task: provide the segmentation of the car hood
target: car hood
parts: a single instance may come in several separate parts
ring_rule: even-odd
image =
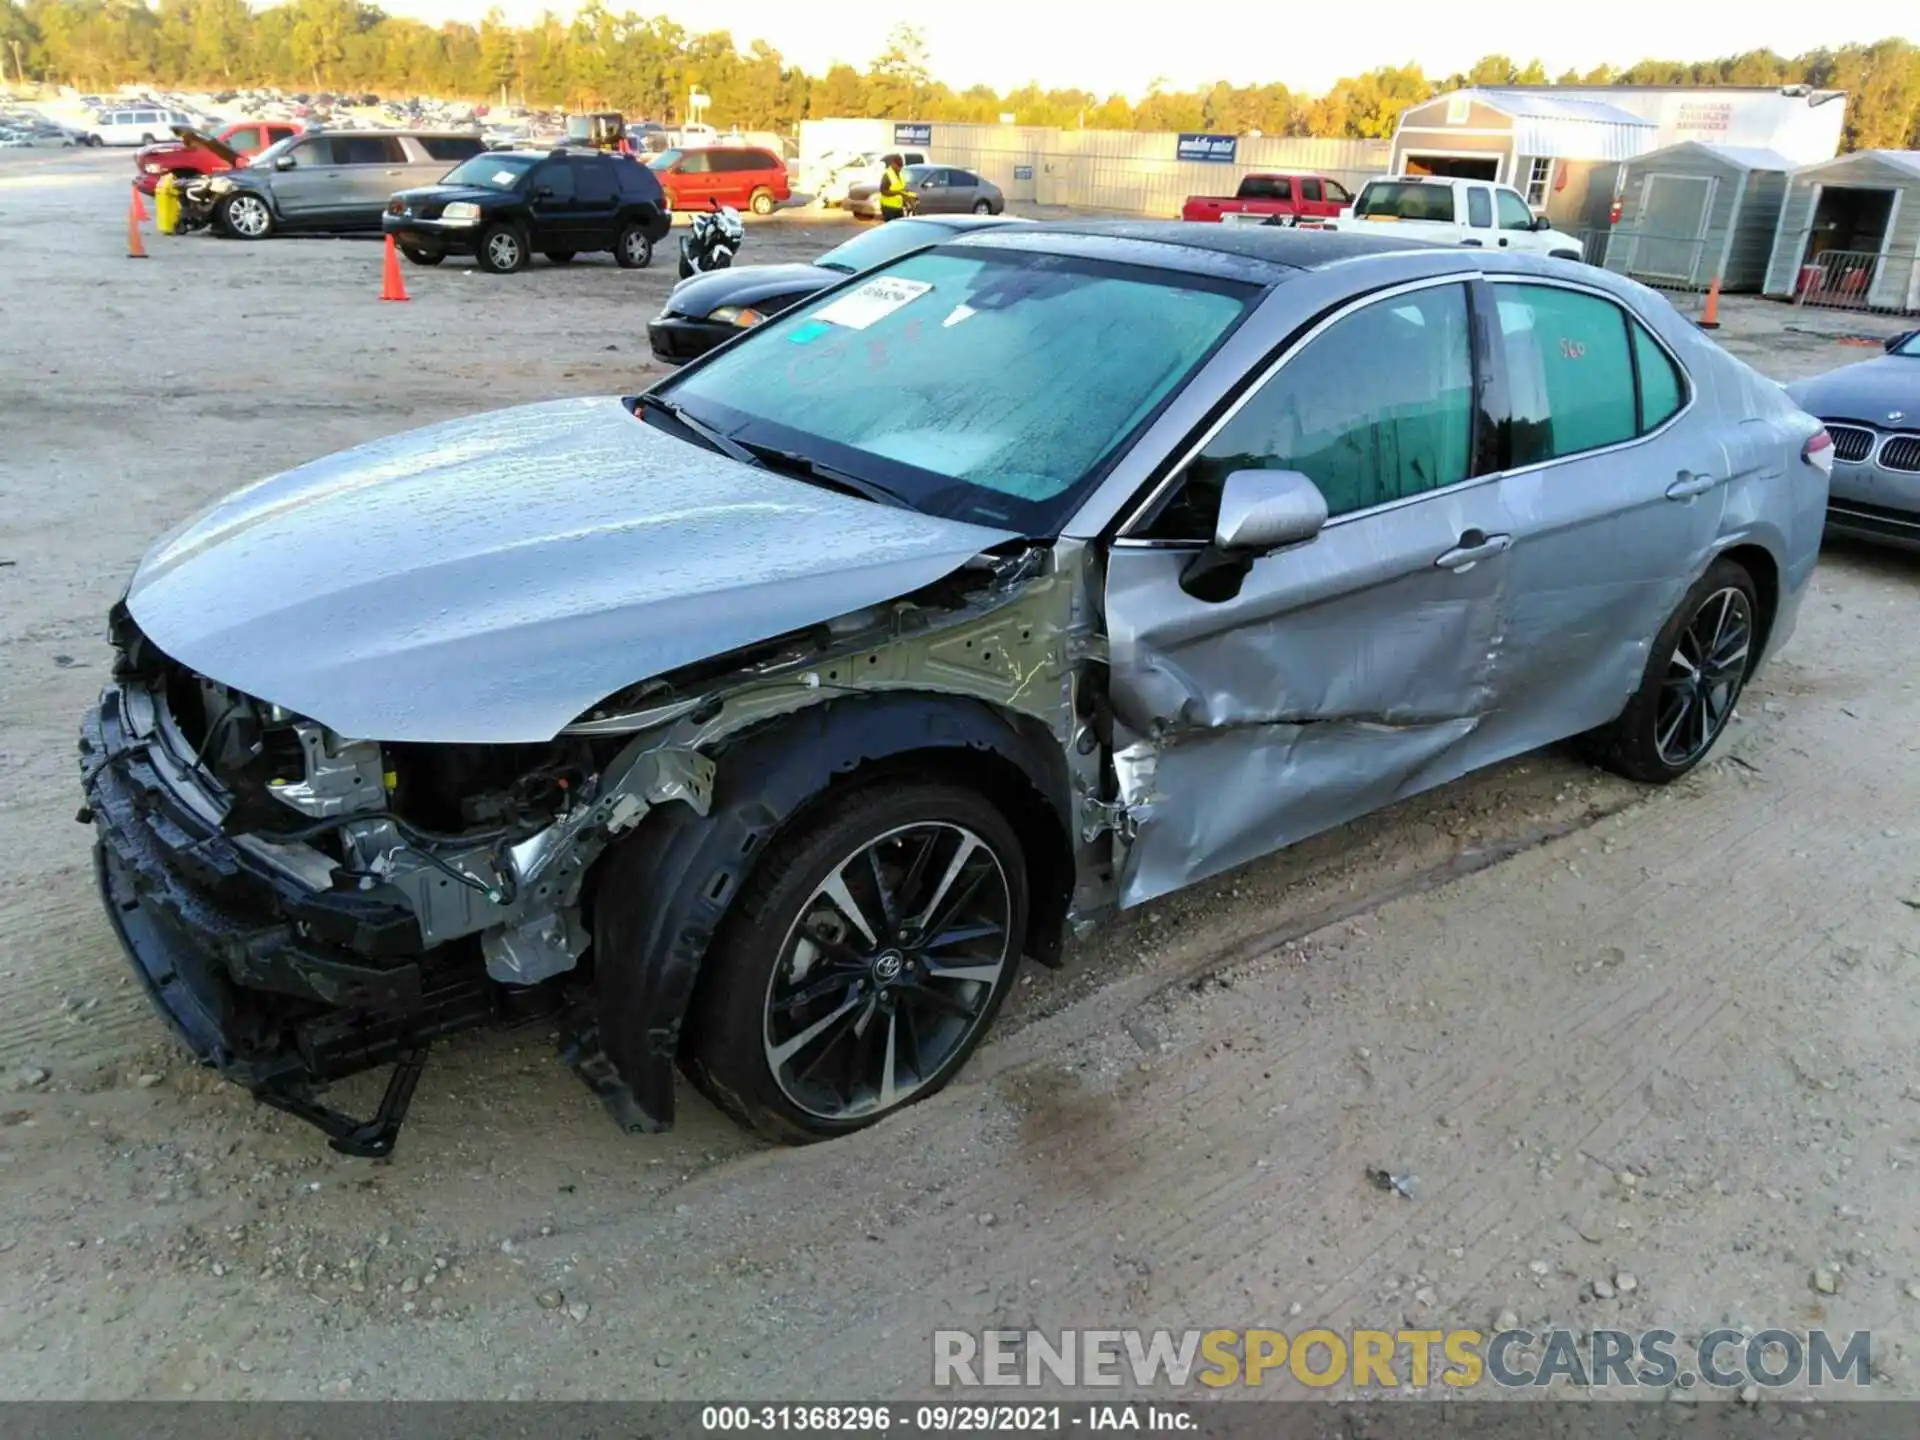
[[[1787,385],[1788,395],[1802,408],[1823,419],[1852,419],[1879,425],[1893,424],[1920,425],[1920,358],[1888,355]],[[1902,412],[1900,421],[1892,420],[1893,412]]]
[[[127,603],[141,630],[171,658],[210,678],[319,721],[344,736],[363,739],[493,743],[545,741],[609,694],[657,674],[898,597],[940,579],[1009,534],[866,501],[732,461],[637,421],[618,397],[522,406],[408,432],[299,467],[235,492],[158,543],[134,574]]]
[[[398,191],[393,197],[409,204],[432,203],[444,204],[462,201],[482,203],[495,203],[512,198],[507,192],[487,187],[437,184]]]
[[[182,147],[204,151],[230,168],[240,168],[246,164],[245,157],[221,140],[189,126],[174,125],[170,127]]]
[[[812,294],[849,277],[847,273],[817,266],[801,264],[768,264],[732,268],[691,278],[677,285],[666,304],[666,313],[702,319],[721,306],[749,304],[776,296]]]

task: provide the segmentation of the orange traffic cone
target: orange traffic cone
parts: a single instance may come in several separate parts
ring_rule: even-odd
[[[383,284],[380,299],[384,301],[395,301],[404,302],[409,300],[401,275],[397,250],[394,238],[390,234],[385,241]]]
[[[128,242],[128,258],[148,258],[144,245],[139,225],[138,207],[130,205],[127,220]]]
[[[134,218],[141,223],[147,221],[149,217],[145,209],[140,191],[136,185],[132,189],[132,207]]]
[[[1699,328],[1710,330],[1719,328],[1718,309],[1721,286],[1720,279],[1716,276],[1711,281],[1706,297],[1702,314],[1698,322]]]

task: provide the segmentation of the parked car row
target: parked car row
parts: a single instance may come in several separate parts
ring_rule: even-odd
[[[443,423],[285,471],[228,497],[157,544],[112,612],[112,675],[83,724],[81,773],[104,908],[151,1000],[200,1059],[359,1154],[388,1153],[430,1041],[466,1027],[551,1013],[570,1038],[569,1058],[629,1130],[672,1123],[676,1068],[738,1122],[779,1141],[844,1135],[941,1089],[985,1036],[1025,957],[1056,964],[1064,934],[1531,748],[1567,739],[1636,781],[1672,782],[1711,755],[1755,669],[1789,641],[1817,559],[1834,455],[1823,425],[1642,286],[1539,254],[1433,247],[1391,223],[1334,232],[1262,226],[995,223],[970,216],[892,223],[789,273],[739,271],[683,311],[783,306],[637,396],[561,400]],[[365,1123],[318,1100],[330,1081],[392,1063],[380,1114]],[[540,199],[552,166],[632,160],[536,154],[511,181],[460,167],[477,190]],[[389,219],[423,237],[430,205],[473,204],[475,229],[505,201],[434,186]]]

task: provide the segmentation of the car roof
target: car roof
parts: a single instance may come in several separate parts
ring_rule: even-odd
[[[1198,274],[1234,276],[1262,284],[1276,283],[1290,273],[1317,269],[1358,258],[1452,249],[1410,238],[1392,238],[1313,228],[1209,225],[1184,222],[1130,221],[1054,221],[966,237],[966,244],[1003,245],[1032,250],[1056,248],[1093,257],[1105,257]]]

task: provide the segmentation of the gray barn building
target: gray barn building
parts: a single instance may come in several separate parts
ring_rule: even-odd
[[[1792,174],[1776,229],[1765,284],[1765,294],[1857,308],[1907,312],[1920,311],[1920,151],[1865,150],[1801,168]]]
[[[1792,165],[1783,155],[1768,149],[1686,141],[1638,156],[1619,167],[1619,220],[1605,238],[1604,258],[1587,253],[1607,268],[1651,284],[1703,288],[1717,276],[1727,291],[1758,292],[1765,280]]]

